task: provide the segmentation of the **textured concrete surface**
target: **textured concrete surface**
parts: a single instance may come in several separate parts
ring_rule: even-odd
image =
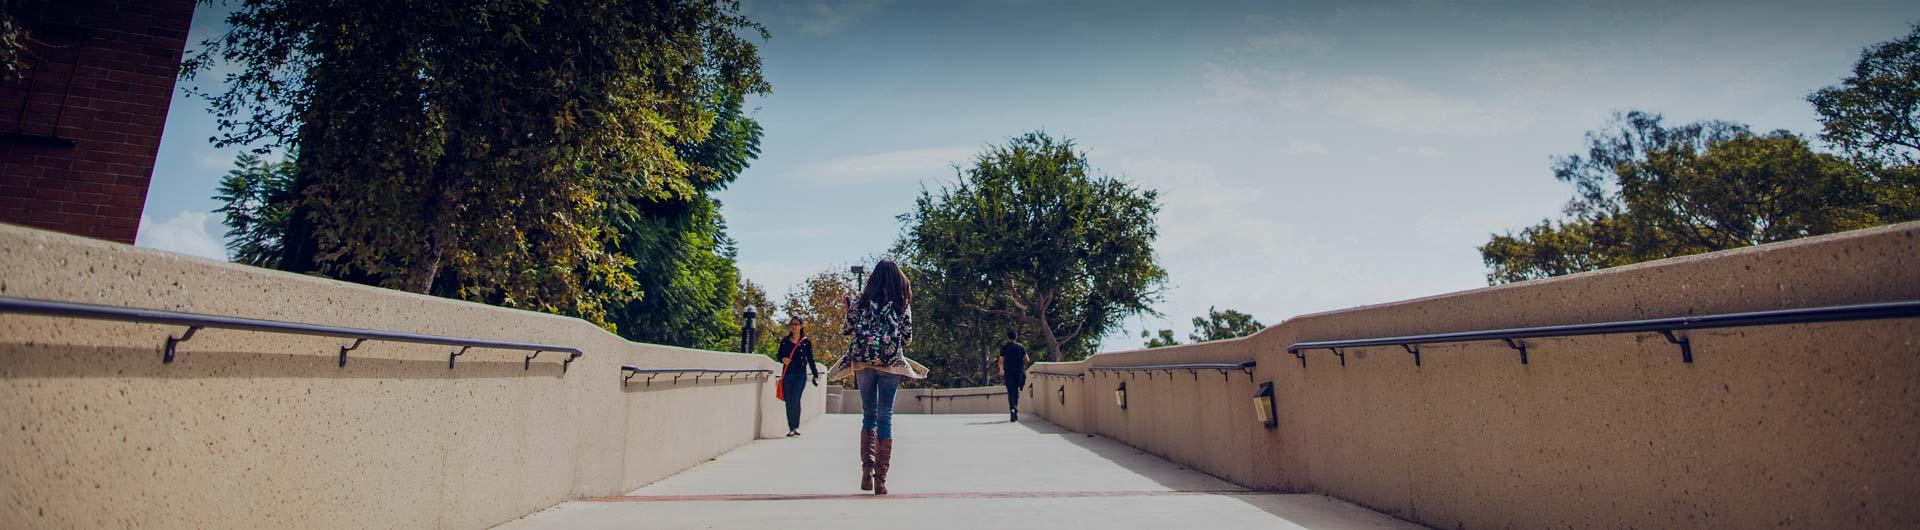
[[[857,490],[859,468],[856,445],[859,416],[827,414],[803,429],[803,437],[760,440],[624,496],[570,502],[505,525],[501,529],[728,528],[825,528],[848,529],[960,528],[1096,528],[1106,530],[1181,528],[1197,525],[1222,529],[1406,530],[1420,527],[1324,496],[1257,493],[1102,438],[1069,432],[1040,420],[1010,423],[997,415],[925,415],[896,417],[896,444],[889,496],[877,497]]]
[[[474,349],[447,368],[448,347],[370,341],[352,352],[345,368],[336,366],[337,351],[351,340],[207,329],[180,345],[176,363],[161,364],[162,343],[178,327],[0,314],[0,455],[0,528],[484,528],[578,497],[616,495],[696,464],[759,437],[785,433],[783,407],[764,378],[621,384],[620,364],[648,367],[777,368],[766,356],[719,353],[631,343],[580,320],[396,292],[0,224],[0,295],[466,337],[573,345],[587,353],[563,373],[559,354],[543,354],[523,369],[524,352]],[[810,392],[805,402],[810,417],[824,409],[824,392]]]
[[[1420,366],[1399,346],[1346,349],[1345,365],[1328,350],[1308,351],[1306,367],[1284,349],[1294,342],[1580,323],[1920,299],[1920,222],[1904,224],[1293,318],[1248,338],[1169,348],[1100,354],[1084,362],[1039,364],[1035,370],[1080,373],[1089,367],[1257,361],[1255,374],[1182,373],[1127,376],[1130,407],[1121,411],[1110,398],[1117,376],[1037,377],[1022,406],[1072,431],[1097,433],[1238,483],[1264,489],[1325,493],[1438,528],[1920,528],[1920,364],[1920,319],[1731,328],[1688,332],[1696,362],[1682,363],[1678,349],[1656,333],[1528,339],[1530,363],[1522,366],[1515,351],[1495,341],[1425,345]],[[1251,396],[1262,381],[1274,382],[1280,425],[1269,430],[1254,421]]]

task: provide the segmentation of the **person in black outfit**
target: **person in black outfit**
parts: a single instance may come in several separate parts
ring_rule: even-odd
[[[819,386],[819,373],[813,353],[813,343],[806,335],[803,318],[795,316],[788,323],[789,333],[781,342],[776,359],[783,363],[782,383],[786,410],[787,420],[790,430],[786,436],[797,436],[801,434],[798,430],[801,412],[802,397],[807,381],[806,375],[811,372],[813,386]]]
[[[1017,333],[1010,330],[1007,334],[1007,342],[1001,346],[1000,353],[1002,361],[1001,374],[1007,389],[1007,397],[1010,410],[1010,421],[1018,423],[1018,408],[1019,390],[1024,386],[1027,366],[1027,350],[1016,340]]]

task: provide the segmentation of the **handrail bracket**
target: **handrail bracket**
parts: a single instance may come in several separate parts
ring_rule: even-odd
[[[1524,365],[1528,364],[1527,346],[1524,341],[1519,341],[1512,338],[1505,338],[1503,339],[1509,347],[1518,351],[1520,358],[1520,362]]]
[[[201,326],[190,326],[181,336],[175,337],[170,335],[165,342],[163,358],[163,364],[170,364],[175,360],[176,346],[180,343],[191,339],[197,331],[201,329]]]
[[[344,368],[347,358],[348,352],[356,349],[362,345],[367,339],[363,338],[358,338],[350,345],[341,347],[339,351],[337,363],[339,367]]]
[[[1693,363],[1693,356],[1690,344],[1690,339],[1686,337],[1676,337],[1672,330],[1661,330],[1660,333],[1671,343],[1679,346],[1682,354],[1683,362],[1689,364]]]

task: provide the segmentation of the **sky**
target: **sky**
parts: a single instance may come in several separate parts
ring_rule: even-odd
[[[1161,191],[1157,256],[1171,277],[1157,315],[1136,317],[1102,343],[1107,351],[1139,347],[1141,330],[1171,328],[1184,339],[1191,319],[1214,307],[1247,311],[1269,326],[1299,315],[1483,287],[1486,270],[1476,248],[1494,234],[1554,218],[1573,191],[1549,172],[1553,157],[1584,151],[1583,133],[1604,127],[1615,112],[1637,109],[1661,113],[1673,122],[1722,119],[1813,136],[1820,127],[1804,96],[1843,78],[1864,47],[1903,36],[1920,17],[1920,4],[1902,2],[1698,3],[1669,2],[1485,3],[1430,1],[1351,3],[1045,1],[1023,0],[748,2],[744,12],[773,33],[760,49],[773,92],[748,102],[765,131],[761,156],[731,188],[719,194],[744,274],[778,296],[816,272],[843,268],[889,249],[916,194],[954,181],[955,168],[986,146],[1032,130],[1073,139],[1097,171]],[[238,149],[214,149],[215,117],[183,91],[191,84],[217,88],[206,78],[180,83],[168,118],[137,244],[223,259],[223,231],[211,196]],[[201,6],[193,19],[192,42],[223,32],[223,8]]]

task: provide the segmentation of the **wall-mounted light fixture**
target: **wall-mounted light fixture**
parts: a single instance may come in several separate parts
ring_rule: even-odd
[[[1259,389],[1253,396],[1256,418],[1268,428],[1277,427],[1277,418],[1274,401],[1273,383],[1269,381],[1260,384]]]
[[[1126,384],[1123,380],[1119,385],[1114,392],[1115,401],[1117,406],[1121,409],[1126,409],[1128,405],[1128,401]]]
[[[1066,395],[1064,384],[1058,388],[1057,394],[1060,405],[1065,405]]]

